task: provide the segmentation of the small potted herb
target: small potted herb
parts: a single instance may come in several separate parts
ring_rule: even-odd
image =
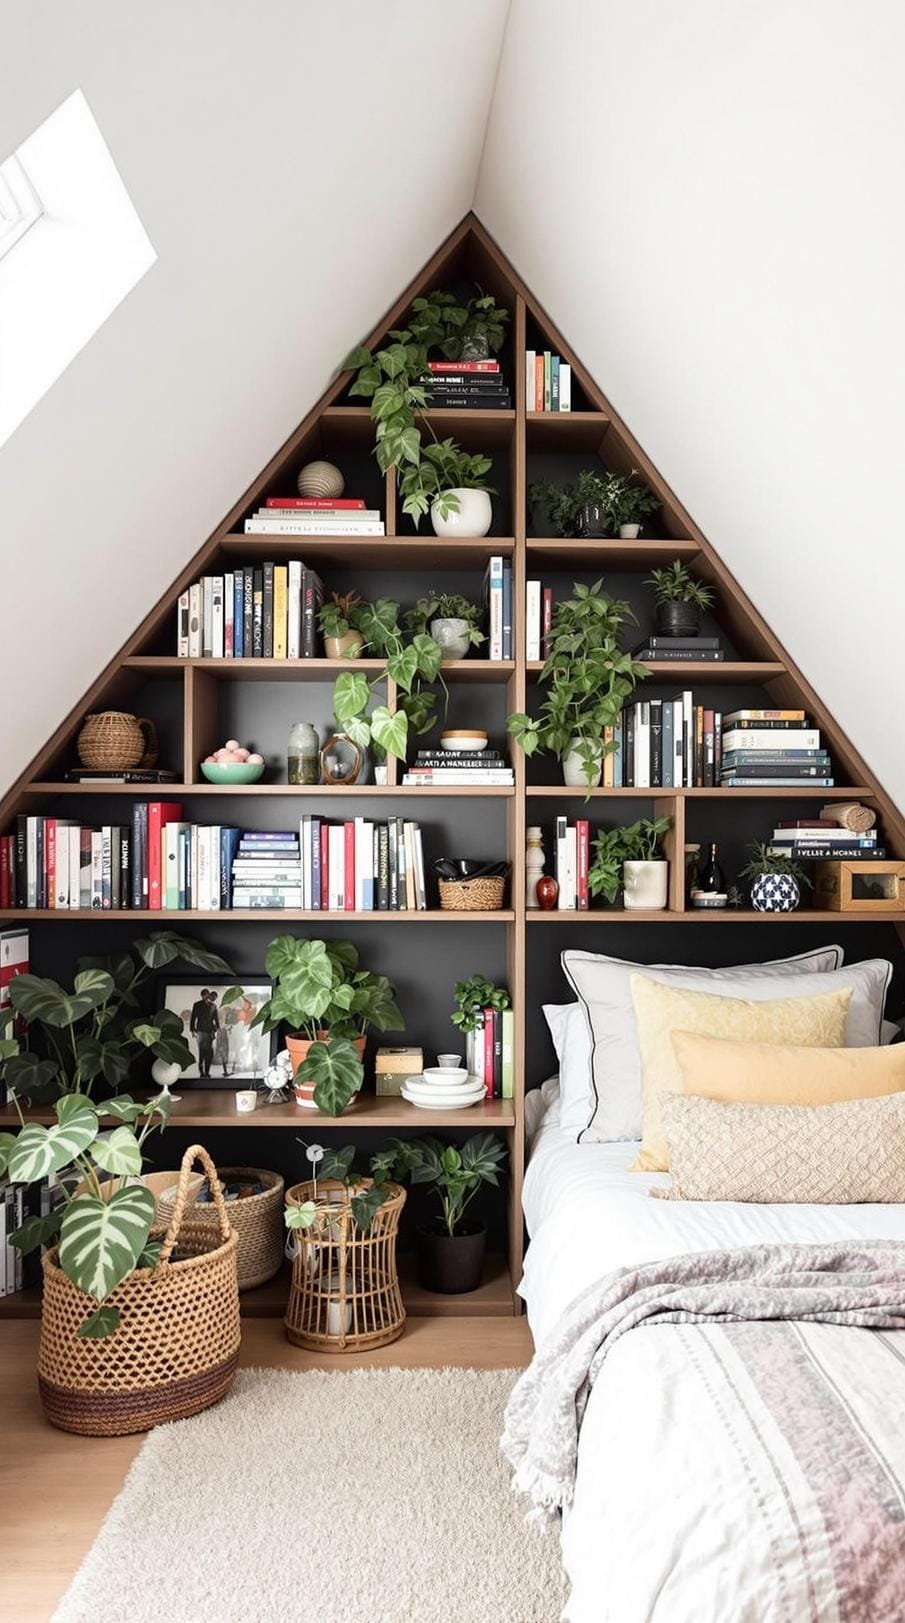
[[[362,652],[364,638],[357,624],[363,606],[357,593],[340,594],[332,592],[330,600],[321,607],[318,613],[318,624],[324,638],[325,652],[328,658],[354,657]]]
[[[643,819],[631,825],[598,831],[593,843],[593,854],[588,876],[588,885],[591,896],[601,896],[611,904],[617,900],[620,890],[624,891],[624,905],[627,910],[662,910],[667,906],[669,864],[662,854],[661,841],[671,826],[671,818],[663,817],[652,820]]]
[[[694,577],[685,564],[676,558],[670,565],[653,570],[647,579],[653,588],[656,607],[657,631],[666,636],[696,637],[700,630],[702,612],[714,602],[714,592]]]
[[[611,534],[608,493],[608,478],[605,473],[599,474],[591,470],[581,470],[573,484],[565,486],[550,484],[547,488],[547,499],[552,528],[555,535],[562,537],[580,536],[590,538],[604,537]],[[533,490],[539,493],[537,486],[532,486]]]
[[[420,600],[408,614],[407,621],[412,630],[418,633],[427,632],[441,648],[445,658],[460,659],[465,658],[471,647],[478,646],[487,640],[481,628],[482,613],[478,606],[460,594],[438,594]]]
[[[504,988],[499,987],[479,973],[456,983],[454,993],[456,1007],[450,1021],[466,1039],[466,1064],[470,1073],[475,1071],[475,1044],[483,1039],[484,1011],[489,1009],[501,1012],[508,1010],[511,1006],[510,993]]]
[[[418,1256],[420,1280],[423,1288],[445,1294],[460,1294],[475,1290],[480,1285],[486,1248],[486,1230],[483,1224],[466,1221],[465,1212],[482,1184],[497,1186],[506,1154],[504,1144],[488,1132],[475,1134],[459,1147],[434,1137],[415,1140],[409,1147],[412,1153],[411,1182],[431,1185],[440,1203],[440,1216],[418,1227]]]
[[[636,482],[638,471],[633,468],[628,475],[616,475],[609,477],[607,494],[609,515],[613,533],[624,539],[636,539],[640,535],[644,519],[660,508],[660,501],[645,484]]]
[[[418,464],[406,463],[396,472],[403,511],[413,519],[417,528],[420,519],[429,509],[435,534],[453,538],[483,537],[488,533],[492,520],[491,494],[495,493],[485,479],[493,464],[488,456],[464,452],[451,437],[444,440],[422,445]]]
[[[811,881],[801,865],[791,857],[771,850],[766,842],[751,842],[747,847],[749,861],[739,873],[738,878],[749,882],[751,906],[756,912],[793,912],[800,904],[802,886],[811,887]]]

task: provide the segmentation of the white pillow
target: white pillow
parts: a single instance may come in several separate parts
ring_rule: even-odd
[[[549,1028],[557,1058],[560,1082],[560,1128],[573,1141],[588,1120],[592,1102],[592,1044],[588,1022],[583,1005],[576,1000],[567,1004],[543,1006],[543,1012]]]
[[[582,1005],[591,1053],[590,1065],[582,1080],[571,1062],[563,1076],[562,1130],[580,1141],[606,1142],[639,1139],[642,1131],[641,1066],[630,986],[630,974],[640,972],[661,983],[760,1001],[780,997],[814,996],[851,987],[853,994],[846,1026],[846,1046],[875,1046],[881,1041],[881,1021],[893,966],[883,960],[871,960],[842,969],[834,967],[841,961],[842,949],[834,948],[771,963],[710,969],[676,965],[639,965],[605,956],[570,950],[562,952],[563,971]]]

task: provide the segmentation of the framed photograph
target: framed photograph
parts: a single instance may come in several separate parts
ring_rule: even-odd
[[[196,974],[189,976],[163,976],[159,984],[157,1006],[180,1016],[184,1036],[194,1054],[194,1063],[179,1078],[180,1085],[190,1082],[200,1089],[243,1087],[251,1081],[261,1081],[271,1061],[275,1035],[251,1026],[255,1015],[272,994],[272,983],[266,976],[252,977],[245,981],[240,977]],[[236,984],[242,986],[242,996],[224,1004],[221,996]]]

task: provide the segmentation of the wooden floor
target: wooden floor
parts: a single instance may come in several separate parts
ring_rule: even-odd
[[[0,1620],[4,1623],[46,1623],[83,1558],[143,1439],[82,1439],[56,1430],[45,1423],[36,1393],[35,1368],[39,1324],[34,1321],[8,1321],[0,1325],[0,1505]],[[410,1318],[402,1339],[387,1348],[355,1358],[307,1353],[286,1342],[279,1319],[244,1321],[241,1364],[292,1369],[372,1367],[521,1367],[531,1358],[531,1341],[525,1318]]]

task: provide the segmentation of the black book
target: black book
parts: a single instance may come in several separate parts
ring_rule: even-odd
[[[661,650],[696,649],[720,649],[720,639],[716,636],[673,637],[655,634],[642,638],[637,646]]]
[[[147,808],[144,803],[136,802],[132,804],[131,817],[132,841],[132,860],[130,870],[130,904],[133,909],[140,909],[144,907],[142,876],[142,825],[143,817],[146,825]]]
[[[253,657],[262,658],[263,650],[263,571],[256,568],[253,572],[253,598],[252,649]]]
[[[649,779],[650,787],[658,788],[662,786],[662,700],[650,700],[650,774]]]
[[[47,902],[46,867],[45,852],[45,838],[46,818],[37,816],[36,823],[36,904],[38,908],[46,908]]]
[[[118,772],[101,769],[79,769],[68,770],[65,774],[65,781],[77,783],[114,783],[153,784],[177,780],[177,773],[171,770],[155,769],[136,769]]]
[[[27,815],[21,814],[16,817],[15,874],[16,907],[21,908],[27,908]]]
[[[626,787],[634,787],[634,752],[635,724],[634,705],[626,708],[624,712],[623,747],[623,782]]]
[[[810,723],[806,720],[777,720],[737,717],[730,714],[723,717],[724,731],[729,732],[740,730],[771,731],[810,730]]]
[[[274,580],[274,562],[264,562],[263,567],[263,610],[262,657],[270,660],[273,656],[273,602]]]
[[[253,608],[254,594],[253,577],[254,571],[249,565],[243,569],[243,657],[250,659],[253,655]]]
[[[779,761],[771,763],[758,762],[752,763],[735,763],[730,766],[722,766],[721,777],[764,777],[768,778],[787,777],[806,779],[812,777],[823,778],[830,775],[830,768],[824,763],[805,763],[793,761]]]
[[[508,394],[500,395],[468,395],[463,393],[441,394],[433,393],[430,402],[431,407],[446,409],[454,409],[458,407],[466,407],[472,409],[511,409],[511,400]]]
[[[397,838],[395,819],[391,818],[387,824],[388,888],[388,910],[395,911],[399,910],[399,884]]]
[[[317,653],[317,620],[319,609],[324,600],[324,590],[322,580],[315,571],[305,568],[303,575],[302,646],[303,658],[315,657]]]
[[[677,649],[669,650],[657,648],[646,648],[633,651],[633,657],[641,661],[678,663],[695,661],[704,662],[719,662],[724,660],[724,653],[719,650],[705,650]]]

